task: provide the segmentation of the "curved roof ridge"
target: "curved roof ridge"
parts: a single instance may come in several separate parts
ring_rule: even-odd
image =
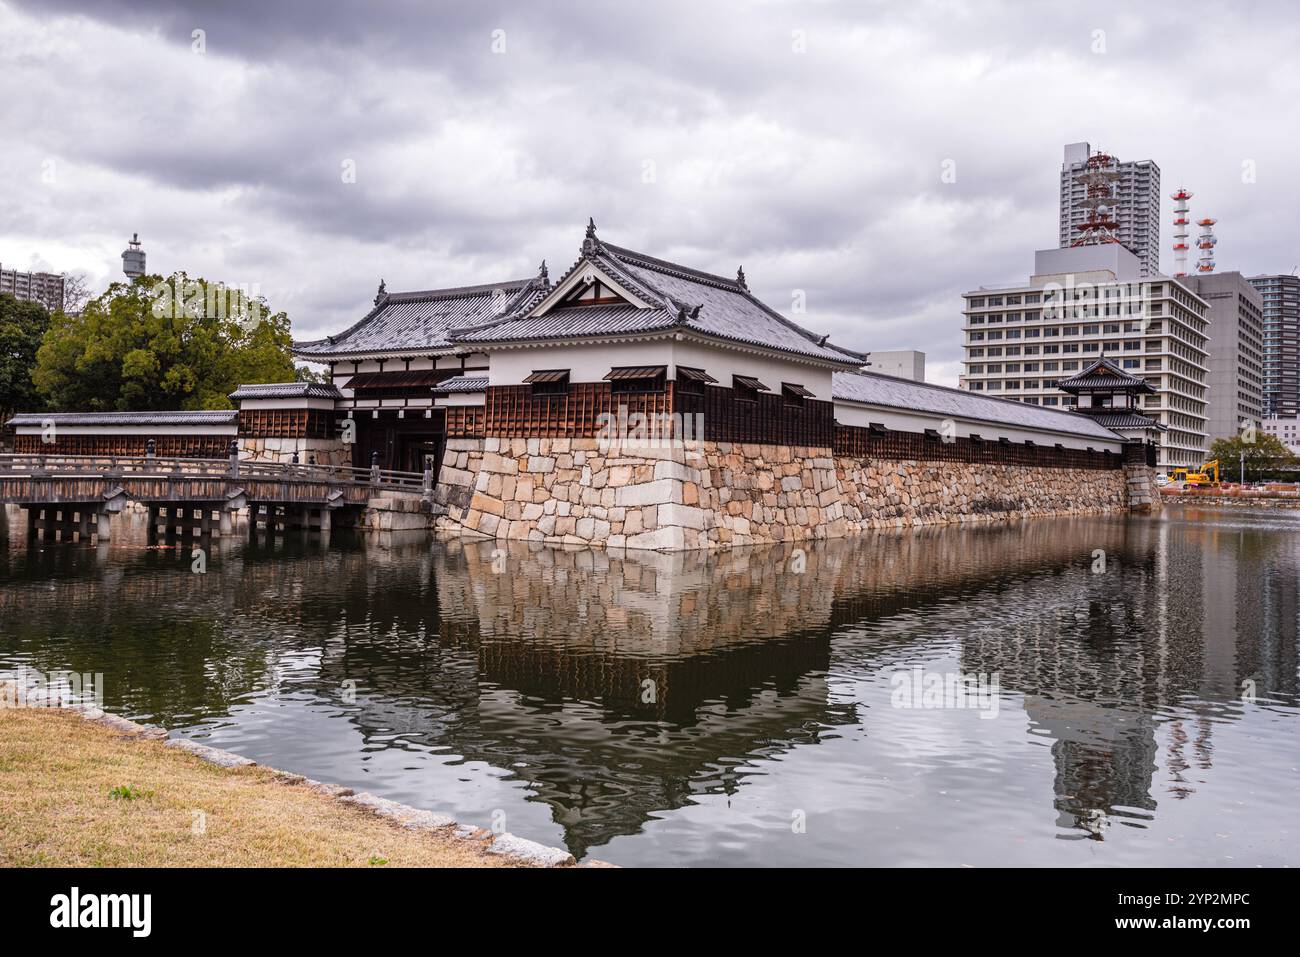
[[[388,293],[381,300],[381,305],[385,302],[403,302],[457,298],[462,296],[479,295],[499,289],[516,290],[534,281],[538,277],[530,277],[502,282],[486,283],[445,288]]]
[[[602,242],[601,245],[617,259],[628,259],[651,270],[660,271],[672,274],[676,273],[679,277],[714,284],[736,292],[743,289],[737,280],[720,276],[657,257],[652,256],[624,247]]]

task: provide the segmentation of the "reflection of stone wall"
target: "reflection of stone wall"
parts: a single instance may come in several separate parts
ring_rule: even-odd
[[[439,574],[440,605],[470,611],[483,640],[515,638],[522,629],[542,642],[562,641],[577,651],[641,658],[717,652],[731,645],[801,635],[828,622],[835,594],[827,582],[827,555],[810,549],[800,555],[798,572],[790,564],[794,549],[787,545],[787,554],[745,549],[713,555],[700,551],[665,554],[640,553],[627,557],[591,549],[552,549],[515,543],[502,548],[493,542],[466,543],[458,553],[456,574]],[[451,596],[443,590],[462,586],[465,591]]]
[[[441,527],[504,540],[673,551],[837,537],[871,528],[952,523],[1060,514],[1085,514],[1124,510],[1129,505],[1123,469],[1071,469],[958,462],[906,461],[833,457],[829,449],[708,441],[697,452],[674,448],[607,449],[596,439],[490,437],[449,443],[439,478],[439,500],[449,508]]]
[[[351,447],[336,439],[241,436],[239,440],[240,459],[286,464],[292,461],[293,454],[297,451],[300,464],[308,464],[313,456],[317,464],[327,466],[351,466]]]

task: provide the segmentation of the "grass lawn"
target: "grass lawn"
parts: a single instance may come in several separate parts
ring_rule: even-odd
[[[343,804],[300,783],[288,783],[265,767],[221,768],[158,741],[128,736],[69,712],[48,708],[0,709],[0,866],[441,867],[510,866],[510,861],[487,854],[478,842],[454,839],[435,832],[405,829],[360,808]]]

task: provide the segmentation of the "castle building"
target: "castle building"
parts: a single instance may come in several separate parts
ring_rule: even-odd
[[[239,456],[364,476],[373,468],[423,474],[427,511],[393,517],[471,536],[562,545],[595,545],[668,551],[837,537],[865,529],[1149,507],[1153,501],[1135,493],[1134,468],[1145,467],[1145,440],[1127,437],[1091,416],[866,371],[870,356],[802,327],[756,298],[740,269],[733,279],[602,241],[589,222],[576,260],[553,282],[544,262],[536,276],[471,286],[390,293],[382,281],[371,308],[352,326],[332,336],[294,343],[295,356],[327,366],[329,382],[245,386],[234,392],[239,416],[221,425],[223,438],[233,429]],[[20,452],[69,455],[98,438],[29,415],[14,421]],[[144,446],[156,425],[139,417],[114,421],[113,455]]]

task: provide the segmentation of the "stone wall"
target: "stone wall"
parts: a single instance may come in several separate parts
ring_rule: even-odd
[[[1125,470],[1044,468],[1004,465],[833,457],[830,449],[744,443],[705,443],[698,452],[674,448],[608,449],[595,439],[491,438],[449,442],[439,478],[437,501],[448,508],[438,527],[500,540],[661,550],[699,549],[836,537],[872,528],[1003,520],[1039,515],[1084,514],[1126,510],[1129,503]]]
[[[291,463],[294,452],[298,453],[300,464],[309,464],[313,456],[317,465],[330,466],[350,466],[352,462],[351,446],[337,439],[240,436],[239,441],[240,459],[284,464]]]
[[[836,462],[847,522],[851,530],[1011,519],[1032,516],[1090,514],[1127,510],[1128,504],[1124,469],[1075,469],[942,462],[870,460],[839,458]]]
[[[1144,464],[1127,463],[1125,467],[1128,501],[1132,511],[1140,513],[1160,512],[1162,507],[1159,489],[1156,484],[1154,470]]]

